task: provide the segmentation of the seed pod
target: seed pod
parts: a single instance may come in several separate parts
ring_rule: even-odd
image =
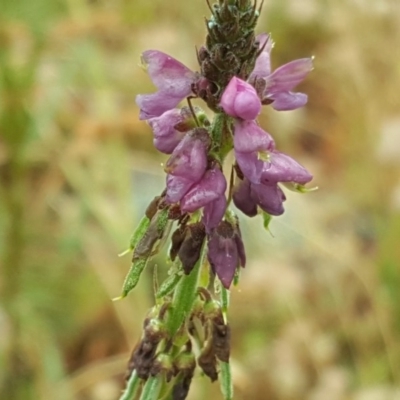
[[[172,292],[180,280],[182,275],[179,272],[175,272],[175,273],[168,277],[161,285],[158,290],[156,294],[156,299],[160,299],[166,296]]]
[[[147,208],[145,212],[145,214],[149,220],[152,220],[158,209],[159,204],[162,198],[161,196],[156,196],[151,202]]]
[[[147,319],[145,322],[144,336],[138,345],[137,345],[132,354],[130,363],[136,371],[138,375],[141,379],[147,379],[152,371],[156,373],[158,366],[153,364],[155,363],[155,359],[158,346],[162,339],[166,337],[166,331],[164,325],[159,320],[153,319]]]
[[[147,263],[148,259],[149,258],[140,258],[134,260],[128,273],[123,284],[121,298],[123,298],[127,296],[131,290],[133,290],[137,284],[140,278],[140,276],[144,269]]]
[[[217,318],[212,321],[213,324],[212,329],[212,337],[213,345],[216,357],[221,361],[229,363],[230,349],[230,343],[231,333],[230,326],[224,323],[221,313],[221,318]]]
[[[212,382],[218,379],[218,375],[216,367],[217,363],[213,342],[212,337],[212,332],[209,332],[213,329],[210,327],[211,322],[207,320],[205,330],[206,328],[206,340],[205,345],[201,351],[200,355],[197,360],[198,364],[203,371],[205,375],[206,375],[210,378]]]
[[[151,221],[146,231],[143,235],[140,240],[137,244],[134,250],[133,256],[133,260],[143,258],[147,258],[151,256],[156,242],[162,238],[166,230],[168,222],[168,209],[164,209],[157,212]]]

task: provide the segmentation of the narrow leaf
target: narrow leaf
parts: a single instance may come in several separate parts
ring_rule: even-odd
[[[131,375],[127,383],[125,391],[124,391],[119,400],[134,400],[138,391],[140,383],[140,380],[135,370],[133,370]]]
[[[159,375],[155,376],[150,376],[146,383],[144,387],[141,395],[140,400],[158,400],[163,381],[163,379],[162,375]]]

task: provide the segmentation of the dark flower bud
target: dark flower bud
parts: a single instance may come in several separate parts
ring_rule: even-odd
[[[185,237],[182,243],[178,252],[179,259],[181,260],[183,268],[185,274],[190,274],[190,273],[199,259],[201,251],[205,236],[205,228],[202,222],[197,223],[193,224],[187,226],[185,232]]]
[[[179,228],[174,231],[171,237],[171,239],[170,258],[173,262],[174,261],[179,251],[184,239],[185,239],[185,233],[186,226],[182,225]]]
[[[222,312],[220,312],[219,315],[212,319],[212,338],[214,349],[215,354],[217,358],[221,361],[228,363],[230,355],[230,346],[231,330],[229,325],[225,323],[223,319]]]

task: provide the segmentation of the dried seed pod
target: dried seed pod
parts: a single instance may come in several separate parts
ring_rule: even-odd
[[[153,219],[152,219],[148,228],[136,246],[133,255],[133,260],[150,257],[156,242],[162,238],[167,228],[168,220],[168,209],[158,210]]]
[[[231,330],[229,324],[225,324],[223,320],[222,313],[219,317],[212,319],[212,340],[215,354],[217,358],[221,361],[229,363],[230,351],[230,346]]]
[[[142,339],[138,345],[135,348],[132,354],[130,363],[136,371],[138,375],[141,379],[148,379],[154,367],[156,371],[154,364],[158,346],[162,339],[166,337],[166,330],[163,323],[156,319],[147,319],[145,322],[144,334]]]
[[[214,347],[212,337],[212,333],[211,322],[208,320],[206,323],[206,338],[205,345],[202,350],[197,360],[198,364],[204,373],[206,375],[210,378],[212,382],[218,379],[218,374],[216,366],[217,366],[217,361]]]
[[[185,400],[188,394],[196,365],[195,358],[191,350],[190,340],[187,350],[179,354],[175,360],[174,365],[176,375],[180,374],[180,379],[175,385],[172,392],[172,400]]]

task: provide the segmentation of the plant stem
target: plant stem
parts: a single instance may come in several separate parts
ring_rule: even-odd
[[[233,398],[233,385],[230,364],[225,362],[220,362],[220,369],[221,367],[220,375],[221,379],[220,380],[221,390],[224,397],[224,400],[232,400]]]

